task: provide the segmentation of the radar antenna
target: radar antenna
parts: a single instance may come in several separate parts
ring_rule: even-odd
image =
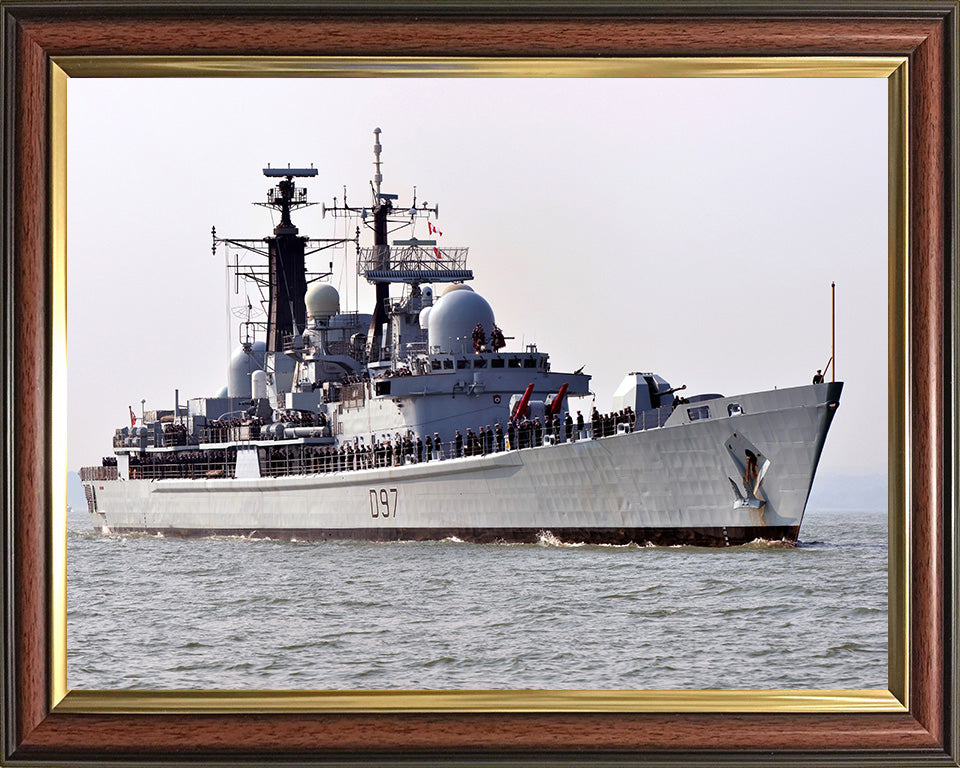
[[[399,195],[382,192],[381,128],[375,128],[373,145],[375,174],[370,184],[372,199],[371,208],[346,205],[346,195],[342,206],[335,198],[332,207],[323,206],[324,217],[328,212],[335,217],[359,217],[365,226],[374,231],[374,245],[370,248],[358,249],[358,273],[376,285],[376,301],[367,340],[368,360],[381,360],[381,343],[388,320],[386,307],[389,299],[389,287],[391,283],[419,284],[470,280],[474,276],[465,267],[467,248],[438,248],[436,240],[420,240],[414,237],[407,240],[394,240],[392,249],[387,235],[402,227],[412,227],[418,219],[438,216],[438,205],[431,207],[425,202],[417,205],[415,187],[412,205],[402,207],[396,204]],[[368,221],[372,213],[373,222]]]
[[[267,262],[266,267],[241,265],[237,259],[231,267],[238,276],[255,283],[266,296],[262,302],[266,315],[266,350],[268,355],[282,353],[290,341],[296,344],[306,326],[306,314],[304,298],[308,281],[328,276],[329,272],[307,273],[305,258],[319,251],[349,242],[350,238],[308,238],[301,235],[291,219],[291,211],[315,204],[308,201],[306,189],[297,187],[294,179],[317,177],[319,171],[313,167],[286,167],[274,168],[269,165],[262,170],[265,177],[279,180],[267,193],[266,200],[254,204],[280,211],[280,223],[274,228],[272,237],[253,239],[221,238],[212,230],[214,251],[221,244],[236,251],[246,251],[265,258]],[[250,310],[245,323],[248,329],[262,327],[264,323],[255,321]],[[248,307],[253,308],[248,296]]]

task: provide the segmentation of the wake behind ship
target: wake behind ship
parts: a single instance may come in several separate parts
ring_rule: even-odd
[[[266,168],[263,175],[277,181],[260,204],[280,214],[271,236],[254,240],[213,237],[213,249],[225,249],[235,282],[260,293],[262,312],[247,297],[239,344],[229,362],[227,387],[217,396],[174,401],[173,409],[146,411],[114,432],[114,455],[81,471],[93,526],[104,532],[186,536],[233,535],[293,539],[435,540],[453,537],[472,542],[535,542],[546,537],[573,543],[731,546],[759,539],[795,542],[828,429],[839,404],[842,382],[824,382],[726,397],[715,393],[691,395],[654,372],[628,372],[605,413],[578,402],[591,395],[587,373],[553,371],[548,354],[531,344],[517,350],[496,324],[492,306],[468,285],[467,248],[442,246],[437,207],[416,200],[401,208],[397,195],[382,191],[380,129],[375,130],[375,170],[369,204],[358,207],[335,201],[322,212],[357,224],[355,239],[313,239],[300,235],[291,213],[310,204],[300,180],[318,175],[315,168]],[[307,269],[323,250],[354,246],[358,275],[375,285],[376,299],[371,314],[343,310],[329,271]],[[361,247],[360,228],[371,231],[373,244]],[[403,228],[410,231],[406,239],[391,237]]]

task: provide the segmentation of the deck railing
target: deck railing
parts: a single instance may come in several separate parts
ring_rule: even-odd
[[[605,415],[585,422],[581,428],[561,422],[556,432],[552,425],[525,422],[513,430],[499,433],[467,433],[455,440],[430,442],[399,438],[378,441],[373,447],[364,443],[345,445],[338,449],[329,446],[307,445],[260,446],[260,473],[266,477],[316,475],[401,466],[492,454],[609,437],[630,433],[637,427],[642,430],[662,427],[664,419],[662,409],[655,415],[651,412],[641,414],[638,425],[632,417]],[[130,461],[130,476],[134,479],[193,479],[234,477],[235,452],[228,450],[133,454]],[[86,467],[80,471],[83,480],[117,479],[117,467]]]

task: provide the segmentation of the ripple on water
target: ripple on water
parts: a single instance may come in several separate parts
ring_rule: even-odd
[[[545,535],[538,543],[512,546],[467,544],[459,541],[386,543],[348,542],[312,543],[233,538],[187,540],[68,531],[68,681],[72,688],[233,688],[237,689],[468,688],[694,689],[705,688],[882,688],[886,686],[886,517],[842,518],[809,514],[798,547],[760,541],[727,550],[678,547],[563,545]]]

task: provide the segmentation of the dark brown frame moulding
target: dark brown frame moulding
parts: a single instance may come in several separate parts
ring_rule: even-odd
[[[121,2],[77,0],[0,1],[2,106],[3,390],[3,640],[1,761],[7,765],[415,764],[486,765],[958,765],[957,600],[957,2],[947,2],[651,2],[284,2]],[[51,690],[51,382],[51,225],[50,220],[51,74],[59,57],[115,56],[625,57],[768,57],[869,56],[906,58],[908,74],[906,220],[908,337],[905,341],[909,437],[906,703],[900,711],[812,712],[528,711],[380,711],[102,712],[55,704]]]

